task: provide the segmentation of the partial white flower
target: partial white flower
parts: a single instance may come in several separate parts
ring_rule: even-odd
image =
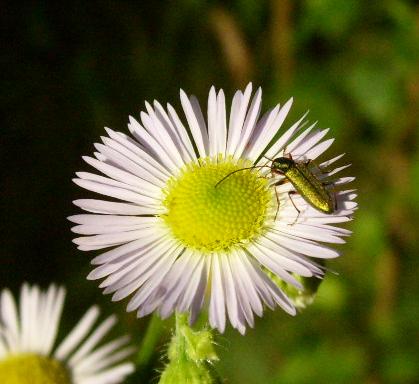
[[[98,266],[89,274],[88,279],[105,279],[100,285],[104,292],[113,294],[112,300],[120,300],[133,294],[128,306],[129,311],[136,310],[139,317],[156,311],[164,318],[175,312],[190,312],[190,321],[194,321],[203,306],[208,308],[210,325],[223,333],[228,317],[233,327],[244,333],[247,325],[254,326],[254,312],[261,317],[264,306],[272,308],[278,305],[293,316],[297,310],[275,281],[279,278],[299,289],[301,285],[294,275],[322,278],[325,268],[312,260],[338,257],[339,253],[323,243],[344,243],[341,238],[351,233],[334,225],[350,220],[356,205],[353,191],[341,189],[352,177],[336,178],[335,174],[346,167],[329,168],[340,156],[316,165],[312,163],[309,168],[319,179],[326,178],[337,201],[337,209],[331,214],[325,214],[309,205],[300,195],[288,195],[294,188],[284,177],[270,174],[271,159],[290,155],[297,161],[315,160],[331,146],[333,139],[323,140],[328,131],[316,129],[314,124],[303,130],[305,115],[279,137],[278,133],[292,105],[292,99],[268,111],[260,118],[262,93],[260,87],[252,98],[252,87],[250,83],[244,92],[237,91],[232,101],[228,122],[224,93],[211,88],[209,95],[206,121],[196,98],[181,91],[180,98],[186,119],[184,123],[170,104],[164,109],[156,100],[152,105],[146,102],[146,111],[140,113],[141,123],[130,116],[128,127],[133,137],[106,128],[107,134],[96,146],[94,157],[84,157],[85,161],[104,175],[78,172],[75,184],[114,200],[81,199],[73,203],[89,213],[71,216],[70,221],[79,224],[71,230],[85,236],[74,239],[80,250],[86,251],[113,248],[93,258],[92,263]],[[219,183],[227,174],[231,175]]]
[[[21,291],[18,307],[9,289],[2,290],[0,298],[0,383],[45,384],[108,384],[121,383],[127,375],[134,371],[133,363],[122,361],[133,352],[133,348],[127,346],[129,339],[126,335],[105,344],[101,344],[102,340],[116,322],[116,316],[111,316],[97,326],[94,325],[99,315],[99,309],[95,306],[91,307],[68,335],[57,345],[57,335],[59,330],[65,295],[65,288],[52,285],[44,292],[37,285],[31,286],[24,284]]]

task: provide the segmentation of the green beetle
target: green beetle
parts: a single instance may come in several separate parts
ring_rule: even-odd
[[[328,183],[321,181],[313,172],[309,167],[311,160],[305,161],[297,161],[292,158],[291,154],[288,154],[288,157],[283,156],[275,159],[267,159],[271,161],[271,166],[267,165],[248,167],[237,170],[230,173],[221,179],[215,186],[216,187],[233,174],[240,171],[258,168],[270,168],[272,174],[282,175],[294,186],[295,190],[288,192],[289,197],[298,214],[295,222],[297,221],[300,211],[296,206],[291,196],[294,194],[298,194],[310,205],[323,213],[330,214],[334,213],[337,209],[337,203],[335,193],[327,188]],[[276,194],[278,205],[275,220],[277,216],[279,208],[279,198]],[[282,181],[275,185],[283,184]]]
[[[326,188],[327,184],[323,182],[310,170],[309,165],[311,161],[294,161],[290,154],[289,157],[280,157],[273,160],[270,167],[273,174],[283,175],[294,186],[296,191],[290,191],[289,193],[291,201],[298,212],[300,212],[292,200],[291,195],[297,193],[309,204],[316,209],[327,214],[331,214],[337,211],[335,194],[333,192]]]

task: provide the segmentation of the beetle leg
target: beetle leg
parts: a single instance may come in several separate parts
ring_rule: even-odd
[[[275,192],[277,203],[277,207],[274,221],[276,221],[278,213],[279,213],[279,209],[280,205],[279,195],[276,187],[279,185],[281,185],[287,182],[287,181],[285,178],[275,183],[273,186],[275,188]]]
[[[279,211],[280,203],[278,192],[275,184],[274,189],[275,187],[275,192],[277,203],[277,207],[275,215],[274,221],[276,221],[277,217]]]
[[[298,220],[299,216],[301,212],[297,207],[294,202],[291,196],[299,193],[295,191],[290,191],[289,190],[288,195],[294,207],[298,213],[297,216],[292,224],[288,224],[291,225],[295,225]]]
[[[257,179],[266,179],[268,180],[272,178],[272,173],[273,172],[269,171],[270,177],[262,175],[258,176],[257,175]]]
[[[286,157],[292,160],[293,159],[291,153],[288,153],[287,149],[287,145],[286,145],[283,150],[283,152],[282,156],[285,157]]]
[[[317,171],[320,175],[325,176],[325,175],[327,172],[327,171],[317,165],[312,159],[310,159],[303,161],[303,162],[305,166],[309,166],[309,165]]]
[[[327,174],[328,170],[326,170],[320,167],[314,162],[310,159],[307,164],[309,164],[314,168],[317,170],[320,175],[325,176]]]

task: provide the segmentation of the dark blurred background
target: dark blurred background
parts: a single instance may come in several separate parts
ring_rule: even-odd
[[[419,188],[418,114],[419,110],[419,7],[416,1],[387,0],[370,2],[358,0],[208,1],[182,0],[178,1],[71,1],[4,2],[1,7],[0,100],[2,111],[0,158],[1,162],[0,287],[10,286],[16,294],[23,280],[47,286],[51,280],[68,286],[65,324],[69,327],[91,303],[100,302],[105,313],[117,312],[121,319],[120,330],[125,328],[139,344],[149,319],[135,320],[133,315],[125,313],[125,303],[110,303],[109,297],[103,297],[95,282],[85,281],[92,253],[80,253],[71,242],[70,226],[65,217],[78,211],[70,201],[87,195],[70,182],[76,170],[88,169],[80,155],[90,154],[105,125],[125,132],[129,113],[137,117],[144,101],[156,99],[179,106],[179,87],[197,95],[204,107],[210,85],[224,88],[230,101],[234,90],[250,81],[264,90],[264,110],[294,95],[295,103],[288,125],[309,108],[309,119],[331,129],[329,136],[337,138],[329,157],[346,152],[346,159],[354,165],[345,173],[358,177],[354,185],[359,191],[359,207],[354,221],[347,226],[355,233],[341,249],[345,255],[330,264],[340,275],[328,275],[319,290],[315,304],[295,318],[269,311],[244,338],[230,329],[218,341],[221,360],[217,368],[228,383],[419,383],[419,245],[418,238]],[[157,381],[156,367],[161,367],[158,352],[140,382]],[[157,352],[161,351],[167,339],[163,338]]]

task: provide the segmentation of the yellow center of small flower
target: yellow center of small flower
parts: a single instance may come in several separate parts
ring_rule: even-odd
[[[262,177],[257,169],[242,170],[253,165],[249,161],[218,158],[201,159],[187,165],[176,178],[170,179],[167,185],[166,194],[164,205],[167,209],[167,214],[163,215],[164,220],[171,230],[174,236],[186,246],[207,253],[220,250],[227,251],[234,247],[248,242],[263,233],[266,227],[267,218],[273,205],[273,189],[269,188],[266,178]]]
[[[10,356],[4,360],[0,360],[0,383],[5,384],[72,384],[66,368],[59,362],[50,358],[33,354],[21,354],[23,355]]]

